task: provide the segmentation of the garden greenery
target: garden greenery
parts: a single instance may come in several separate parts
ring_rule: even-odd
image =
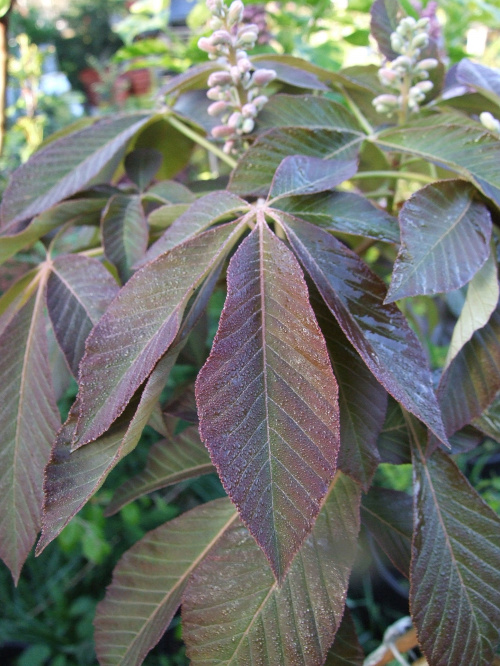
[[[192,664],[284,665],[363,664],[363,657],[345,601],[361,524],[410,584],[410,613],[429,666],[487,666],[493,662],[500,624],[499,519],[457,468],[453,454],[474,449],[487,436],[500,442],[500,319],[497,256],[500,197],[500,72],[466,59],[447,73],[428,19],[410,15],[394,0],[374,1],[371,27],[384,61],[381,68],[358,66],[335,72],[287,55],[248,53],[258,37],[258,27],[244,23],[242,2],[209,1],[212,34],[199,41],[212,58],[167,82],[160,109],[86,119],[48,140],[10,179],[1,206],[0,261],[32,245],[38,262],[0,298],[1,556],[16,580],[41,528],[37,553],[47,546],[103,484],[110,471],[135,448],[147,423],[163,436],[150,450],[146,467],[117,490],[107,510],[109,515],[144,494],[216,470],[229,497],[203,503],[148,533],[121,558],[94,620],[99,664],[140,664],[182,606],[183,635]],[[198,375],[174,404],[164,402],[164,387],[175,364],[198,345]],[[379,463],[413,464],[413,496],[372,484]],[[78,383],[78,394],[62,427],[57,404],[58,353]],[[435,308],[446,336],[445,353],[429,355],[428,336],[414,303]],[[208,359],[200,352],[207,338],[206,311],[222,288],[228,292]],[[457,317],[452,316],[451,297],[463,304]]]

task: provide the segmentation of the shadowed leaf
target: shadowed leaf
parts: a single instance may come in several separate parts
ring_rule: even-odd
[[[60,201],[97,182],[104,182],[111,176],[122,158],[128,142],[151,118],[151,114],[143,112],[129,115],[115,115],[101,119],[89,127],[82,129],[51,143],[45,148],[34,154],[28,162],[15,171],[5,192],[0,211],[0,226],[3,231],[18,223],[42,212]]]
[[[404,576],[409,577],[411,550],[411,544],[413,528],[413,498],[404,492],[378,487],[372,487],[368,493],[363,499],[361,509],[362,522],[373,536],[381,548],[394,565]]]
[[[493,439],[498,442],[500,442],[500,396],[498,393],[493,401],[483,413],[473,421],[473,426]]]
[[[462,180],[440,182],[426,186],[414,194],[403,206],[400,213],[401,245],[394,267],[391,285],[385,302],[390,302],[409,296],[447,292],[461,287],[467,283],[486,261],[490,252],[489,244],[491,236],[492,224],[490,213],[484,205],[474,200],[474,188]]]
[[[310,222],[328,230],[368,237],[383,241],[394,243],[400,243],[400,232],[397,219],[391,216],[376,206],[364,197],[354,193],[340,191],[342,192],[326,192],[309,196],[285,197],[273,203],[273,207]]]
[[[277,577],[282,578],[298,548],[311,529],[334,472],[338,446],[338,418],[337,385],[330,366],[326,347],[308,300],[307,289],[298,263],[286,246],[273,235],[261,219],[255,230],[244,240],[231,260],[228,271],[228,295],[210,357],[198,376],[196,390],[201,435],[210,452],[226,490],[239,509],[240,515],[267,556]]]
[[[44,296],[45,284],[43,279],[37,291],[23,307],[15,313],[2,331],[0,338],[0,428],[2,435],[2,443],[0,451],[0,555],[11,571],[16,583],[23,564],[35,540],[40,527],[42,498],[43,470],[49,456],[51,443],[59,426],[59,415],[54,395],[48,358]]]
[[[104,211],[101,223],[104,251],[106,257],[117,269],[121,280],[124,284],[132,275],[132,267],[145,257],[148,241],[148,227],[140,197],[136,195],[117,194],[110,199]]]
[[[363,666],[364,658],[364,653],[357,636],[355,626],[348,608],[346,606],[341,624],[335,636],[334,642],[328,653],[324,666]]]
[[[358,256],[327,232],[301,220],[280,212],[278,220],[283,224],[292,247],[311,276],[326,303],[336,318],[345,334],[378,380],[388,392],[425,423],[445,443],[446,437],[433,387],[429,368],[421,345],[402,314],[394,304],[384,304],[385,285]]]
[[[124,165],[128,176],[134,183],[140,191],[144,191],[153,180],[162,163],[163,157],[160,151],[153,148],[138,148],[127,155],[125,159]]]
[[[384,425],[377,441],[377,446],[379,450],[382,462],[393,464],[407,464],[411,463],[411,456],[410,443],[405,419],[400,405],[391,397],[389,397],[386,418]]]
[[[436,119],[429,117],[409,123],[403,128],[388,129],[379,133],[374,141],[380,146],[418,156],[451,169],[473,183],[488,197],[500,206],[500,175],[498,169],[500,158],[500,142],[489,132],[482,127],[458,122],[460,117],[441,114]]]
[[[286,157],[278,167],[272,181],[269,197],[272,199],[301,194],[305,195],[320,192],[331,189],[353,176],[357,170],[357,160],[331,160],[325,161],[319,158],[297,155]]]
[[[370,11],[371,18],[370,27],[370,31],[377,43],[380,51],[388,60],[394,60],[399,54],[394,51],[391,46],[390,37],[391,33],[395,31],[398,25],[398,14],[402,12],[398,0],[375,0],[372,5]]]
[[[496,261],[492,251],[488,260],[472,279],[467,288],[467,293],[463,307],[453,332],[445,365],[448,366],[453,359],[463,347],[472,337],[475,331],[480,329],[487,324],[498,303],[500,294]]]
[[[117,292],[119,287],[111,275],[97,259],[76,255],[62,255],[53,260],[47,286],[47,305],[56,338],[65,356],[73,375],[77,377],[79,363],[84,353],[85,341],[92,328],[97,322]]]
[[[87,339],[85,355],[80,365],[79,384],[80,413],[75,436],[75,449],[102,435],[121,413],[137,389],[149,375],[158,359],[163,355],[177,334],[185,306],[196,288],[207,274],[221,261],[243,229],[234,223],[210,230],[188,241],[166,254],[159,257],[134,275],[118,294]]]
[[[359,489],[354,482],[338,472],[313,529],[296,556],[282,584],[279,588],[266,561],[244,526],[238,521],[223,537],[193,575],[184,596],[182,612],[184,638],[192,665],[222,664],[244,666],[263,664],[286,666],[320,666],[324,661],[342,617],[350,570],[354,559],[356,539],[358,531]]]
[[[200,440],[197,428],[191,427],[171,439],[163,439],[153,445],[149,453],[145,469],[118,488],[106,510],[106,515],[111,515],[119,510],[126,504],[143,495],[164,487],[214,471],[208,452]]]
[[[491,664],[499,637],[500,617],[500,521],[469,484],[449,457],[438,450],[426,461],[422,452],[422,436],[414,423],[413,434],[415,498],[414,537],[412,548],[410,607],[420,644],[431,666],[468,665],[487,666]]]
[[[135,666],[141,664],[149,650],[160,640],[178,608],[189,577],[210,550],[237,519],[236,511],[228,499],[224,498],[199,506],[148,533],[123,556],[114,570],[112,583],[107,589],[105,598],[97,607],[95,622],[96,651],[101,666]]]

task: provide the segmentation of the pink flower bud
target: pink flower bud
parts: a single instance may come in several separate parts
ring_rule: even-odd
[[[213,54],[217,52],[217,50],[213,43],[212,44],[211,38],[203,37],[201,37],[198,41],[198,48],[208,53],[209,53]]]
[[[396,107],[398,104],[398,98],[394,95],[387,94],[383,94],[378,96],[372,101],[375,106],[379,105],[383,105],[389,107]]]
[[[254,72],[252,79],[252,84],[259,86],[265,86],[266,85],[276,78],[276,73],[274,70],[264,69],[259,69]]]
[[[242,20],[243,16],[244,8],[243,2],[240,0],[234,0],[230,5],[228,13],[227,18],[229,25],[234,25],[238,23]]]
[[[228,110],[228,106],[227,102],[221,100],[213,103],[209,105],[207,111],[210,116],[217,116],[223,113]]]
[[[246,103],[242,108],[242,113],[244,117],[248,118],[252,118],[256,117],[258,113],[258,109],[254,103]]]
[[[218,139],[221,138],[228,138],[234,134],[234,129],[225,125],[220,125],[213,128],[211,132],[213,137]]]
[[[241,124],[242,120],[242,114],[238,111],[236,111],[232,113],[227,122],[228,127],[234,129],[238,128]]]
[[[212,88],[211,88],[207,91],[207,95],[208,99],[213,100],[218,100],[224,97],[221,89],[220,86],[216,86]]]
[[[378,75],[380,80],[383,85],[389,85],[397,80],[399,76],[397,72],[391,69],[387,68],[383,68],[379,70]]]
[[[230,33],[226,30],[216,30],[212,35],[211,40],[214,45],[233,45],[233,38]]]
[[[217,71],[209,75],[208,82],[208,86],[211,87],[230,84],[232,82],[231,75],[228,71]]]
[[[268,97],[264,95],[260,95],[253,99],[253,105],[260,111],[263,107],[268,101]]]

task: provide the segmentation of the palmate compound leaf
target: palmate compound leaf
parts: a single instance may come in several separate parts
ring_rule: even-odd
[[[490,253],[490,242],[492,227],[491,215],[485,205],[475,200],[475,188],[460,179],[434,183],[419,190],[405,202],[400,213],[401,245],[394,267],[390,288],[385,302],[391,302],[409,296],[447,292],[461,287],[468,282],[486,261]]]
[[[138,195],[117,194],[110,199],[103,213],[101,224],[102,237],[105,256],[117,269],[121,280],[124,284],[131,276],[133,272],[132,267],[145,257],[149,236],[148,227],[140,196]]]
[[[500,206],[500,177],[498,167],[500,156],[500,140],[480,125],[474,126],[467,120],[462,120],[460,116],[440,114],[435,117],[428,117],[408,123],[404,127],[387,129],[379,133],[374,140],[378,146],[414,155],[446,167],[456,172],[474,184],[488,197]]]
[[[211,270],[219,264],[243,231],[243,225],[236,222],[214,228],[187,241],[143,267],[124,286],[86,340],[86,351],[80,365],[79,386],[80,411],[74,439],[74,449],[92,441],[104,433],[123,411],[137,389],[149,375],[156,363],[169,347],[178,332],[185,306],[197,287]]]
[[[421,345],[402,314],[394,304],[384,304],[385,285],[358,256],[327,232],[304,221],[276,210],[273,214],[277,222],[283,225],[291,245],[347,337],[377,379],[392,396],[427,425],[441,441],[446,442],[446,435],[432,384],[431,374]]]
[[[228,271],[228,294],[211,354],[197,378],[196,391],[201,434],[226,490],[237,506],[243,520],[269,560],[277,578],[282,579],[295,553],[311,529],[335,469],[339,440],[337,383],[331,369],[325,344],[308,300],[307,288],[298,262],[284,244],[271,233],[261,217],[254,231],[244,240],[231,260]]]
[[[233,505],[226,497],[200,506],[161,526],[150,532],[124,554],[114,571],[112,584],[107,588],[105,599],[97,606],[95,622],[95,638],[97,655],[101,666],[134,666],[141,664],[149,650],[160,640],[178,608],[189,578],[193,571],[237,520],[237,514]]]
[[[277,584],[263,554],[240,521],[228,530],[193,575],[184,596],[182,611],[184,637],[187,647],[187,654],[194,666],[221,664],[228,666],[319,666],[323,664],[343,615],[349,574],[355,557],[359,520],[360,487],[341,472],[337,472],[313,529],[296,555],[281,586]]]
[[[190,427],[174,437],[160,440],[151,447],[144,470],[124,483],[118,488],[106,510],[106,515],[113,515],[126,504],[143,495],[164,487],[214,471],[209,455],[201,440],[196,427]]]
[[[311,303],[325,339],[333,371],[339,385],[339,398],[341,443],[338,459],[338,467],[344,472],[360,483],[364,490],[368,490],[375,471],[380,461],[376,442],[383,425],[387,406],[387,393],[371,372],[347,339],[334,317],[315,288],[311,286],[309,290]]]
[[[489,666],[493,659],[496,645],[499,639],[500,613],[500,520],[478,495],[448,456],[438,449],[427,461],[422,453],[425,446],[425,433],[421,433],[419,425],[412,420],[412,439],[415,493],[414,516],[414,531],[410,579],[410,608],[420,644],[430,666]]]
[[[60,201],[93,184],[98,180],[102,182],[112,175],[123,155],[130,139],[151,120],[151,113],[142,112],[128,115],[116,115],[104,118],[90,126],[75,132],[51,143],[45,148],[34,154],[28,162],[15,171],[5,192],[0,210],[0,227],[3,232],[20,222],[41,213]]]
[[[10,569],[16,582],[22,566],[35,540],[40,527],[42,498],[43,470],[50,454],[50,445],[54,438],[60,423],[48,359],[44,295],[46,275],[41,280],[37,291],[26,304],[11,316],[0,337],[0,429],[3,437],[0,452],[0,555]]]
[[[53,260],[47,286],[47,306],[56,338],[64,354],[73,375],[77,377],[79,364],[84,352],[86,338],[118,291],[118,285],[107,269],[96,259],[79,255],[60,255]]]
[[[45,495],[42,536],[37,546],[37,553],[41,552],[60,532],[101,486],[110,472],[136,445],[144,428],[155,410],[168,377],[193,327],[206,306],[220,273],[221,266],[217,266],[207,279],[194,300],[170,349],[154,368],[141,393],[137,392],[125,410],[107,432],[95,441],[71,453],[71,445],[78,414],[78,400],[74,405],[66,422],[58,435],[53,447],[51,458],[46,468],[44,489]]]

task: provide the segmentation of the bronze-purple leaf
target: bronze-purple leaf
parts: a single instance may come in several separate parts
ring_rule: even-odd
[[[292,254],[261,220],[253,232],[245,239],[232,259],[228,271],[228,295],[210,357],[198,376],[196,389],[201,435],[209,450],[226,490],[237,506],[243,520],[269,560],[278,579],[282,579],[300,545],[312,528],[335,468],[339,439],[337,383],[331,369],[325,343],[308,300],[307,289],[300,267]]]
[[[324,160],[320,158],[301,155],[293,155],[284,158],[274,174],[269,195],[272,200],[287,196],[312,194],[332,189],[344,181],[349,179],[357,172],[357,159],[345,160],[340,159]]]
[[[359,527],[360,486],[338,471],[314,527],[297,554],[281,586],[275,580],[265,558],[244,526],[239,520],[224,535],[194,573],[184,595],[182,610],[183,634],[187,647],[187,654],[194,666],[205,666],[209,664],[225,664],[233,666],[319,666],[323,664],[343,615],[348,581],[356,550],[356,539]]]
[[[2,434],[2,445],[0,451],[0,500],[1,508],[0,531],[0,555],[11,571],[16,583],[23,564],[35,540],[41,521],[43,470],[50,454],[50,445],[54,438],[60,423],[52,382],[48,357],[43,280],[36,294],[10,318],[0,337],[0,430]]]
[[[416,435],[413,442],[415,495],[414,537],[412,546],[410,607],[420,644],[430,666],[470,666],[490,666],[499,639],[500,615],[500,521],[494,512],[487,506],[461,473],[454,462],[443,452],[437,451],[426,461],[422,452],[426,442]]]
[[[441,441],[446,442],[446,435],[432,384],[431,374],[420,342],[395,304],[384,304],[385,285],[358,256],[326,231],[284,213],[276,213],[276,219],[282,223],[292,246],[346,335],[370,369],[387,391],[427,425]]]
[[[78,366],[84,352],[86,338],[118,291],[118,285],[106,268],[96,259],[79,255],[61,255],[53,260],[47,286],[47,306],[56,337],[74,376],[78,377]]]
[[[161,256],[136,273],[122,289],[87,339],[85,355],[80,365],[79,383],[80,412],[74,442],[75,449],[94,440],[104,433],[125,408],[139,386],[143,383],[176,336],[186,304],[202,280],[221,260],[242,231],[236,222],[203,233]]]

